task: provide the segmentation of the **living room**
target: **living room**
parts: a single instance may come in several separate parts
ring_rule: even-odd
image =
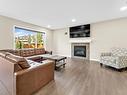
[[[6,1],[0,1],[0,32],[1,30],[0,40],[0,95],[78,95],[126,95],[127,91],[126,90],[127,85],[126,83],[127,51],[126,39],[127,31],[127,4],[126,0],[117,1],[113,0],[107,1],[97,1],[99,0],[94,1],[82,0],[71,1],[64,0],[66,1],[33,1],[19,1],[13,0],[15,1],[4,0]]]

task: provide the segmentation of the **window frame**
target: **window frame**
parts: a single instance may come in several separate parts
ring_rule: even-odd
[[[43,40],[44,40],[44,49],[46,46],[46,32],[44,30],[43,32],[39,30],[36,30],[31,28],[25,27],[14,25],[13,28],[13,49],[16,49],[15,42],[15,35],[16,37],[15,32],[16,27],[17,28],[26,30],[36,32],[45,34],[45,36]],[[21,48],[24,49],[26,48]],[[29,48],[28,47],[28,49],[29,49]]]

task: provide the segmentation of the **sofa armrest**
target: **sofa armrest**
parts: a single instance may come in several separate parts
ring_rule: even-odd
[[[109,52],[104,52],[106,53],[101,53],[101,56],[109,56],[113,55]]]
[[[45,50],[46,54],[51,54],[52,56],[52,51],[46,51]]]
[[[27,69],[25,69],[21,71],[19,71],[15,73],[16,81],[16,91],[17,95],[30,95],[34,92],[35,92],[42,87],[52,80],[54,80],[54,63],[51,61],[46,61],[44,62],[40,65],[31,67]]]

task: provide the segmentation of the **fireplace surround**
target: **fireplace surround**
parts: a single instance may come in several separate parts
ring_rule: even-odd
[[[80,58],[89,60],[89,43],[72,43],[71,46],[71,57],[74,58]]]

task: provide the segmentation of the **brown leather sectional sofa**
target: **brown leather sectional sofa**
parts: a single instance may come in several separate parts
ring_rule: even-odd
[[[54,80],[54,62],[53,62],[49,60],[43,60],[41,63],[37,61],[41,59],[38,55],[44,54],[50,52],[47,52],[43,49],[29,49],[17,50],[13,50],[7,49],[9,50],[0,50],[0,81],[6,89],[9,94],[10,95],[30,95],[32,94],[51,81]]]

